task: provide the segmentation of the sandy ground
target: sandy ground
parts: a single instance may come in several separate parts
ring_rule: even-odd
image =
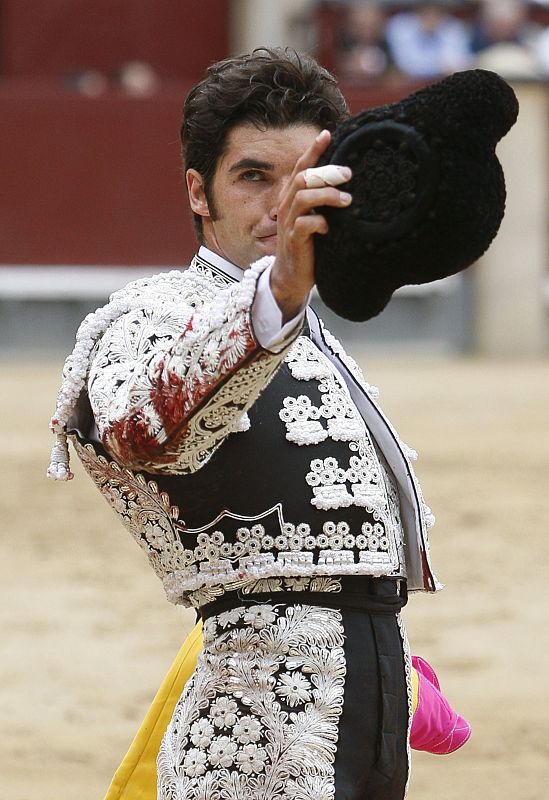
[[[549,661],[547,570],[549,560],[548,509],[549,443],[549,371],[548,364],[377,357],[368,364],[368,378],[382,387],[382,401],[404,439],[421,451],[417,467],[427,500],[439,518],[432,534],[432,550],[438,575],[448,587],[436,597],[414,596],[405,612],[413,650],[433,661],[449,697],[474,726],[474,737],[464,749],[447,758],[415,753],[409,797],[413,800],[548,800],[549,744],[547,665]],[[79,469],[71,485],[54,484],[43,477],[51,441],[46,427],[56,393],[60,364],[15,367],[3,364],[0,421],[2,428],[0,574],[3,598],[1,604],[0,719],[3,743],[0,756],[0,797],[12,800],[100,800],[159,683],[193,620],[192,613],[170,606],[140,551]]]

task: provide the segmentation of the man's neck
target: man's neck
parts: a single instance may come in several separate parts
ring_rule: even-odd
[[[218,270],[239,282],[241,280],[244,270],[213,251],[204,245],[201,245],[196,256]]]

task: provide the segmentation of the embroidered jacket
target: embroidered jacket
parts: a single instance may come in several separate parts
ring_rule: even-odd
[[[276,354],[259,346],[250,321],[257,279],[273,259],[264,258],[245,272],[240,282],[197,255],[188,271],[167,273],[134,282],[110,299],[122,308],[92,349],[86,392],[81,395],[73,426],[73,441],[86,470],[148,556],[171,602],[201,606],[229,589],[276,588],[282,577],[302,580],[350,574],[407,576],[409,589],[437,589],[429,561],[427,527],[433,522],[410,464],[411,454],[377,406],[375,390],[366,383],[360,370],[310,309],[301,334]],[[86,407],[91,408],[96,427],[86,421]]]

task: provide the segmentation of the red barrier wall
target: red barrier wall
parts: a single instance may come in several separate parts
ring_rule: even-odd
[[[126,61],[136,59],[148,62],[161,75],[196,80],[208,64],[226,56],[228,49],[229,0],[88,0],[2,0],[0,7],[0,45],[2,72],[7,75],[54,76],[85,68],[94,68],[110,74]]]
[[[182,264],[195,247],[181,174],[178,136],[182,99],[189,87],[181,84],[164,90],[153,98],[135,99],[114,93],[97,99],[84,98],[44,84],[15,88],[16,81],[0,88],[0,170],[2,189],[0,203],[0,263],[85,264]]]
[[[0,263],[177,265],[185,262],[196,248],[181,175],[178,136],[183,96],[211,62],[227,56],[230,4],[225,0],[0,0]],[[127,60],[147,61],[160,78],[160,89],[151,96],[136,98],[123,93],[115,79],[116,70]],[[87,98],[70,89],[66,76],[87,69],[99,70],[110,82],[100,97]]]

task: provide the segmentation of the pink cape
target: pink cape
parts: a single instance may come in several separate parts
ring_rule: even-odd
[[[471,734],[471,727],[467,721],[454,711],[442,693],[436,673],[427,661],[418,656],[412,656],[412,663],[418,674],[419,685],[418,704],[413,717],[410,736],[410,745],[414,749],[441,755],[453,752],[466,743]]]

